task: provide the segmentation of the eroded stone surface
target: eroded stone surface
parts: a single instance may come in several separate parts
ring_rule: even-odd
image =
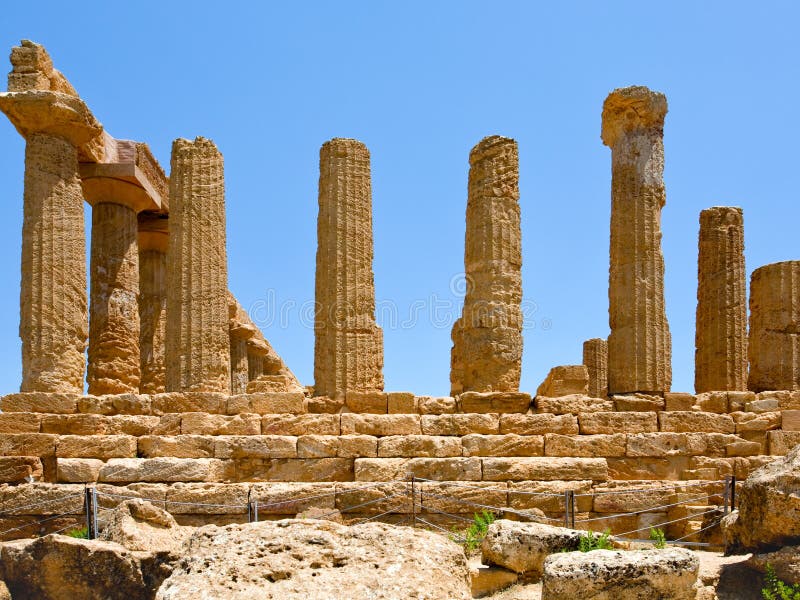
[[[612,193],[609,292],[608,386],[610,394],[638,392],[668,392],[671,384],[671,338],[664,305],[664,263],[661,247],[661,211],[666,201],[663,173],[664,160],[663,129],[667,106],[666,96],[643,87],[631,87],[614,90],[605,100],[602,116],[602,140],[612,150]]]
[[[230,392],[230,352],[228,304],[223,158],[212,141],[199,137],[193,141],[178,139],[173,143],[170,185],[170,209],[169,228],[166,339],[166,391]]]
[[[465,392],[518,391],[522,353],[522,318],[520,304],[522,299],[521,270],[522,264],[518,172],[518,151],[516,141],[499,136],[488,136],[471,150],[465,240],[465,298],[461,316],[453,326],[451,360],[451,395]]]
[[[726,390],[745,390],[747,386],[747,316],[744,248],[744,229],[742,209],[733,207],[712,207],[701,212],[699,240],[697,305],[696,320],[695,389],[697,393]]]
[[[589,379],[588,386],[588,394],[593,397],[604,398],[608,395],[608,345],[606,339],[596,338],[584,341],[583,348],[583,364],[587,367],[587,371]]]
[[[314,369],[315,395],[332,396],[350,391],[383,390],[383,333],[375,322],[375,299],[373,270],[372,201],[369,151],[362,143],[352,139],[334,138],[323,145],[320,151],[320,164],[317,262],[316,267],[315,364]]]

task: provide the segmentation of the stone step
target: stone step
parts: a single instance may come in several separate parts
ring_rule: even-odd
[[[257,502],[259,519],[287,518],[314,508],[319,516],[340,514],[349,522],[371,518],[403,520],[409,523],[415,516],[435,524],[465,529],[473,513],[486,509],[511,519],[543,518],[554,524],[563,524],[564,506],[563,491],[570,488],[578,492],[575,519],[576,527],[598,531],[609,528],[615,533],[658,524],[703,510],[717,503],[720,482],[696,482],[668,485],[649,482],[629,483],[615,507],[618,513],[600,512],[590,509],[611,491],[621,491],[604,483],[593,486],[591,482],[547,481],[465,483],[461,481],[390,481],[373,483],[353,482],[289,482],[225,483],[195,482],[111,484],[97,482],[98,521],[102,522],[109,509],[130,498],[143,498],[169,511],[185,524],[243,522],[248,519],[248,502]],[[34,484],[0,485],[0,539],[19,537],[36,529],[33,522],[52,518],[53,524],[82,526],[85,513],[83,484]],[[635,493],[643,488],[660,491],[646,503]],[[686,501],[686,505],[663,508],[671,502]],[[699,504],[693,500],[706,494],[707,501]],[[4,536],[5,531],[21,526],[23,534],[18,530]]]

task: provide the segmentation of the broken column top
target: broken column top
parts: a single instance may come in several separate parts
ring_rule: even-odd
[[[644,86],[633,86],[614,90],[610,93],[604,102],[602,114],[602,126],[601,137],[604,144],[612,148],[621,135],[634,130],[652,129],[663,130],[664,118],[668,110],[666,97],[663,93],[655,92]]]
[[[515,139],[497,135],[492,135],[484,138],[477,144],[472,149],[470,153],[469,160],[470,165],[474,164],[478,161],[492,156],[501,152],[508,145],[516,147],[517,143]]]
[[[173,155],[189,152],[195,153],[198,150],[205,150],[213,153],[220,154],[219,150],[212,140],[201,136],[199,136],[192,140],[182,138],[178,138],[174,140],[172,148]]]
[[[342,138],[336,137],[326,142],[321,146],[320,153],[333,152],[339,155],[344,156],[351,152],[365,153],[369,156],[369,150],[363,142],[352,138]]]

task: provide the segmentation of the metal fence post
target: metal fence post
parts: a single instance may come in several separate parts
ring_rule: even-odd
[[[724,486],[723,499],[724,507],[723,514],[727,515],[730,511],[730,505],[729,507],[730,497],[730,476],[726,476],[724,479]]]
[[[564,492],[564,504],[565,508],[564,517],[564,527],[568,528],[570,525],[569,521],[570,517],[570,491],[568,490]]]
[[[253,522],[257,523],[259,519],[258,510],[258,501],[256,498],[253,502]]]
[[[736,475],[731,476],[731,481],[730,502],[731,510],[736,510]]]
[[[92,540],[97,538],[97,497],[96,488],[92,487],[85,487],[85,511],[87,535],[88,539]]]
[[[416,504],[415,495],[416,497],[415,490],[415,476],[411,474],[411,496],[412,524],[412,528],[416,528]]]

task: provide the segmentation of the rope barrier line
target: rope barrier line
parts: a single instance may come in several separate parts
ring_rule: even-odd
[[[340,509],[337,509],[328,513],[323,514],[320,518],[324,519],[329,516],[335,515],[337,512],[340,513],[353,510],[359,508],[380,502],[387,501],[400,496],[405,496],[407,493],[400,492],[395,494],[374,499],[355,505]]]
[[[9,533],[16,531],[20,531],[26,528],[38,525],[45,522],[55,519],[63,517],[74,517],[78,518],[75,514],[69,513],[61,513],[63,514],[52,515],[48,517],[7,530],[2,532],[0,532],[0,536],[4,536]]]
[[[396,513],[396,511],[391,510],[366,518],[360,519],[350,525],[359,525],[368,522]],[[408,519],[403,519],[404,521]]]
[[[437,525],[421,517],[417,516],[417,520],[428,525],[445,533],[448,535],[452,535],[452,532],[449,531],[444,528]]]
[[[476,491],[480,491],[506,493],[513,493],[525,495],[545,497],[554,497],[563,498],[563,493],[532,492],[508,488],[494,488],[482,487],[475,485],[471,485],[467,483],[447,481],[441,481],[417,477],[415,480],[419,482],[427,482],[454,487],[460,487],[470,489]]]
[[[696,531],[676,539],[675,542],[680,542],[688,538],[701,533],[716,526],[720,525],[721,520],[718,520],[713,523]]]
[[[707,514],[718,510],[718,508],[714,508],[702,512],[686,516],[666,522],[650,525],[649,526],[626,532],[620,534],[616,534],[615,538],[616,537],[620,537],[647,530],[655,528],[659,528],[664,525],[667,525]]]
[[[508,507],[498,507],[474,502],[454,497],[438,495],[433,493],[427,492],[423,497],[432,498],[436,498],[485,509],[518,515],[534,520],[544,519],[546,520],[560,523],[563,520],[550,517],[537,515],[529,513]],[[426,506],[420,507],[426,511],[431,510]]]
[[[710,481],[706,482],[686,483],[677,483],[673,486],[665,486],[659,487],[617,490],[611,490],[603,492],[596,492],[579,494],[575,494],[575,497],[592,497],[608,495],[616,495],[641,492],[654,492],[670,490],[679,490],[680,488],[697,487],[725,484],[725,481]]]
[[[696,501],[702,499],[708,499],[708,494],[704,494],[704,495],[665,505],[661,505],[626,513],[620,513],[598,517],[576,520],[575,523],[584,523],[630,516],[635,516],[643,513],[656,511],[663,508],[669,508]]]
[[[425,507],[425,511],[428,513],[433,513],[442,515],[447,516],[454,519],[469,523],[473,523],[473,519],[468,518],[458,515],[439,510],[428,507]]]
[[[79,493],[73,493],[61,497],[38,502],[17,507],[10,508],[0,512],[0,517],[18,516],[19,515],[10,514],[12,511],[15,512],[44,505],[69,499],[75,497],[83,497],[83,492]]]

